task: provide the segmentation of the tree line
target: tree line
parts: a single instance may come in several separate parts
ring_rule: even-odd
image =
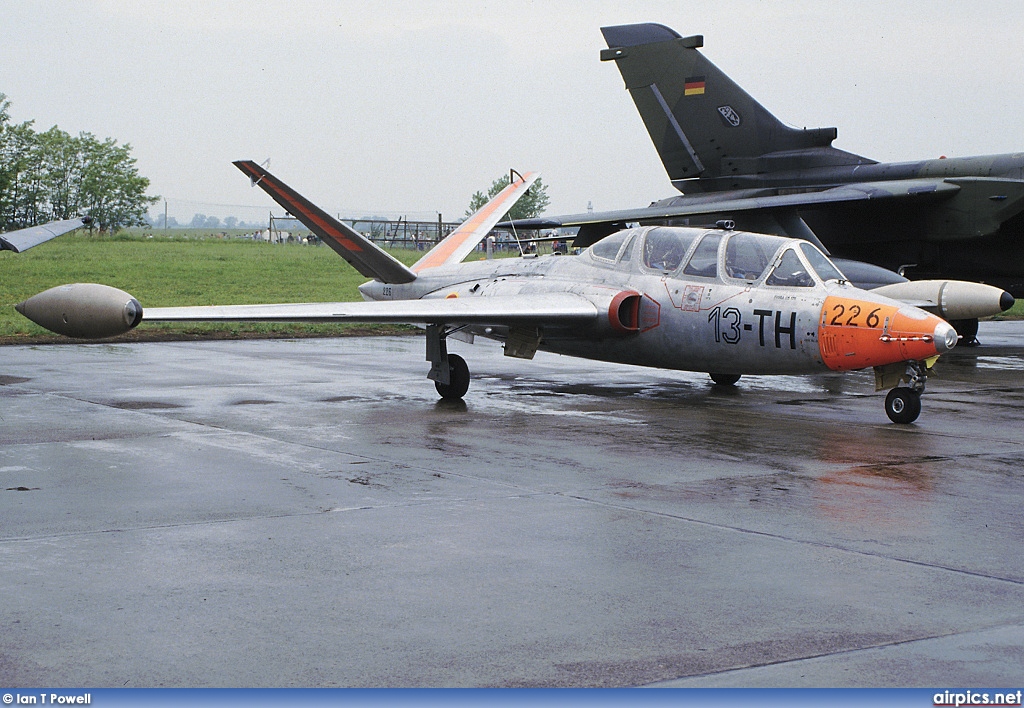
[[[543,182],[542,178],[538,178],[527,193],[520,198],[510,211],[503,216],[502,220],[510,219],[515,220],[533,218],[542,214],[550,202],[547,192],[547,185]],[[494,181],[486,193],[478,191],[473,194],[465,216],[470,216],[479,209],[511,183],[511,175],[506,174]]]
[[[99,139],[87,131],[73,136],[55,126],[43,132],[35,131],[32,120],[17,124],[11,122],[9,114],[10,101],[0,92],[0,232],[83,215],[91,215],[101,229],[115,231],[123,227],[144,225],[147,209],[159,199],[145,195],[150,180],[139,175],[128,144],[120,145],[113,138]]]

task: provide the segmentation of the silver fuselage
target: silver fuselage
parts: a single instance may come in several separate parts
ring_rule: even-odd
[[[743,374],[792,374],[822,372],[836,368],[823,360],[819,336],[820,327],[828,319],[824,310],[827,298],[915,310],[895,301],[856,288],[840,280],[825,281],[815,275],[798,286],[767,283],[787,250],[796,253],[807,271],[814,272],[800,252],[800,240],[758,235],[766,252],[761,270],[738,277],[728,275],[726,248],[729,239],[744,232],[719,232],[700,229],[662,228],[663,232],[683,233],[691,242],[672,268],[659,267],[640,254],[651,228],[641,228],[623,241],[635,240],[635,247],[628,255],[626,244],[608,257],[599,257],[593,247],[576,256],[540,256],[471,261],[421,272],[415,282],[396,286],[371,281],[360,288],[367,300],[438,298],[514,297],[520,294],[575,293],[608,308],[620,292],[641,295],[634,328],[625,334],[613,326],[544,327],[539,349],[585,358],[679,370]],[[686,274],[683,266],[696,256],[697,244],[705,235],[721,234],[714,275],[698,276]],[[507,327],[474,327],[463,331],[503,341],[508,335]]]

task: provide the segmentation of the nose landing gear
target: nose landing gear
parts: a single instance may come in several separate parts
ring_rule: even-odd
[[[891,390],[886,398],[885,405],[886,414],[892,422],[902,424],[912,423],[917,419],[921,411],[921,402],[920,393],[908,387],[899,387]]]
[[[891,390],[886,397],[885,404],[885,412],[892,422],[900,424],[908,424],[913,422],[919,417],[921,410],[921,396],[925,387],[928,370],[926,362],[911,361],[906,363],[906,368],[901,378],[908,382],[908,386],[899,386]]]

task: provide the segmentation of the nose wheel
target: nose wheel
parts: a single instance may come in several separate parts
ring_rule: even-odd
[[[919,417],[921,410],[921,398],[919,392],[907,387],[898,387],[890,391],[886,397],[885,406],[886,413],[892,422],[900,424],[908,424],[913,422]]]
[[[887,415],[892,422],[900,424],[908,424],[913,422],[919,417],[921,410],[921,395],[925,389],[928,373],[927,362],[908,361],[904,372],[901,378],[907,382],[908,386],[898,386],[889,391],[885,403],[885,410]]]

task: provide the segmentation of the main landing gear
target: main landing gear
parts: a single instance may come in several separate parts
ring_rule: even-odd
[[[980,344],[977,338],[979,327],[979,319],[975,319],[957,320],[952,320],[948,323],[953,326],[957,333],[961,337],[960,346],[977,346]]]
[[[470,381],[470,374],[468,366],[463,358],[455,354],[447,354],[446,336],[458,330],[448,328],[444,325],[436,324],[427,325],[426,350],[426,358],[432,365],[427,377],[435,382],[435,387],[439,395],[445,400],[461,400],[467,393]]]
[[[468,390],[470,379],[470,372],[467,364],[461,356],[454,354],[447,354],[449,377],[449,383],[445,384],[435,380],[435,387],[439,395],[446,400],[458,400],[463,398]]]
[[[921,395],[924,390],[927,377],[927,369],[924,362],[911,361],[906,363],[906,370],[903,376],[908,382],[908,386],[899,386],[891,390],[886,397],[885,404],[885,412],[892,422],[900,424],[908,424],[913,422],[919,417],[921,410]]]
[[[733,386],[740,380],[741,376],[734,374],[708,373],[714,383],[721,386]]]

